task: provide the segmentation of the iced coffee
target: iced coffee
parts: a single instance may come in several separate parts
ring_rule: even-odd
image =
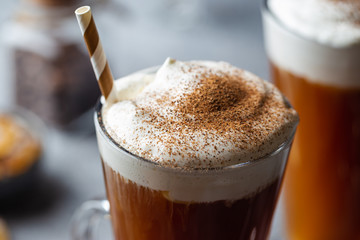
[[[118,102],[111,104],[98,104],[95,122],[99,148],[102,160],[113,227],[116,239],[133,240],[205,239],[266,239],[269,229],[293,135],[298,121],[298,115],[278,90],[271,84],[246,71],[237,68],[225,62],[195,61],[185,62],[169,59],[157,70],[152,69],[133,74],[116,81],[115,86],[120,98]]]
[[[289,99],[299,114],[301,120],[290,157],[285,180],[285,208],[288,239],[322,240],[341,239],[360,239],[360,91],[360,1],[350,0],[343,1],[327,0],[268,0],[264,9],[264,25],[266,46],[271,65],[272,80]]]

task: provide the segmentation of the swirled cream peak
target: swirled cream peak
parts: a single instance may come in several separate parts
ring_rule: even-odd
[[[336,47],[341,47],[360,43],[360,0],[300,0],[268,0],[269,7],[284,24],[293,31],[316,41]]]
[[[121,98],[119,102],[104,108],[104,118],[105,126],[112,138],[129,151],[137,155],[166,166],[188,168],[211,168],[231,165],[262,157],[272,152],[291,137],[298,120],[297,114],[284,100],[283,96],[275,87],[252,74],[224,62],[196,61],[184,62],[168,59],[155,74],[137,73],[118,80],[116,86]]]

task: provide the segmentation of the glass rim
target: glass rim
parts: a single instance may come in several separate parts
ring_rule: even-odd
[[[259,158],[221,167],[207,168],[188,168],[184,169],[178,168],[172,168],[153,161],[147,159],[137,155],[129,151],[116,142],[107,131],[103,122],[102,111],[103,104],[104,98],[100,97],[95,106],[94,120],[95,124],[96,131],[99,131],[100,133],[107,141],[113,148],[120,152],[125,153],[135,158],[140,161],[148,164],[159,169],[177,172],[185,172],[192,173],[208,171],[228,171],[249,166],[255,165],[268,159],[278,154],[291,145],[295,134],[298,122],[295,125],[291,133],[290,138],[280,144],[275,150],[268,154]]]

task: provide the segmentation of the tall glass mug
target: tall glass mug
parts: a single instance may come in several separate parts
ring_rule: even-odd
[[[286,239],[305,240],[360,239],[360,43],[343,46],[333,46],[316,41],[293,31],[269,8],[269,0],[263,6],[263,16],[265,43],[270,63],[272,80],[291,102],[298,113],[301,120],[289,159],[284,185],[285,220],[287,235]]]
[[[267,238],[284,171],[296,126],[289,137],[287,142],[283,142],[275,151],[265,157],[247,162],[221,168],[188,170],[161,166],[156,163],[135,155],[118,145],[110,136],[104,126],[102,115],[103,104],[99,102],[96,108],[95,117],[96,132],[99,149],[102,161],[108,200],[88,202],[76,215],[72,234],[74,239],[93,239],[94,219],[110,212],[114,235],[116,240],[183,240],[242,239],[263,240]]]

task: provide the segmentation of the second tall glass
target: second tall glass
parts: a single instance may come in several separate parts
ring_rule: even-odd
[[[284,185],[285,215],[286,219],[287,239],[325,240],[334,239],[360,239],[360,89],[360,43],[347,46],[337,47],[318,42],[292,30],[271,11],[266,0],[263,12],[265,43],[270,62],[272,80],[288,98],[299,114],[301,121],[294,142],[287,169]]]

